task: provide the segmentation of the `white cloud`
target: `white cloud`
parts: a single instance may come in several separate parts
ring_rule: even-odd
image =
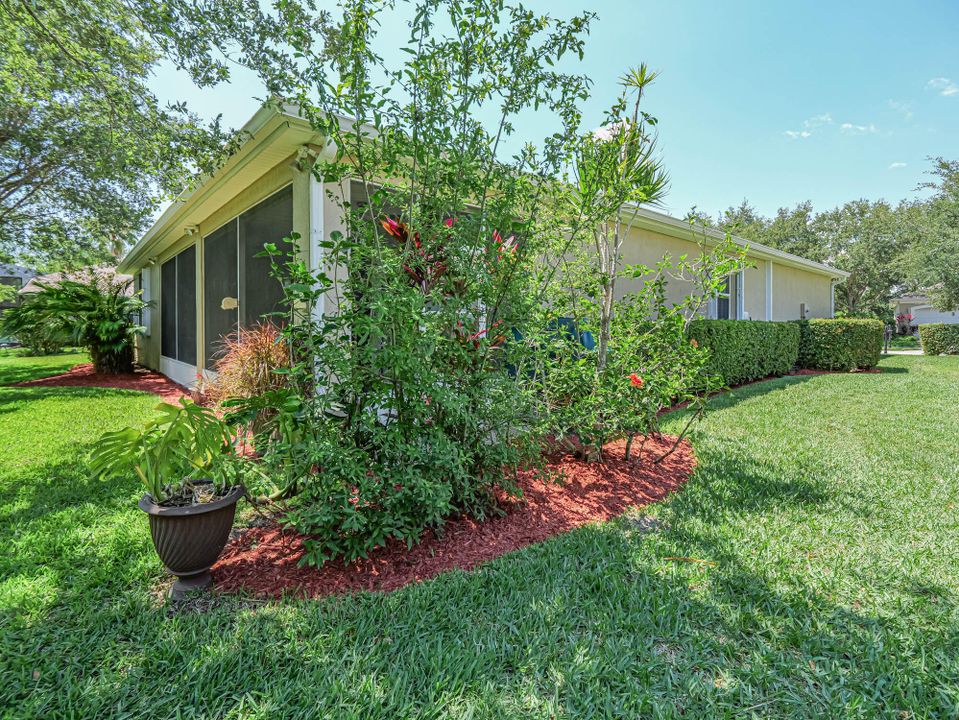
[[[830,113],[828,112],[812,117],[804,121],[804,127],[811,129],[813,129],[827,125],[832,124],[833,120]]]
[[[858,135],[863,134],[873,134],[879,132],[875,125],[871,123],[868,125],[856,125],[848,122],[842,124],[840,127],[841,132],[848,134]]]
[[[913,114],[910,104],[890,99],[888,102],[888,106],[893,110],[901,114],[906,121],[912,120]]]
[[[833,119],[830,113],[826,112],[819,115],[813,116],[803,121],[803,130],[787,130],[782,134],[791,139],[804,139],[809,137],[813,134],[814,130],[833,123]]]
[[[894,162],[889,165],[888,169],[892,170],[902,168],[907,166],[907,163],[903,162]]]
[[[951,96],[959,94],[959,86],[949,78],[941,77],[940,77],[929,80],[926,87],[929,89],[936,91],[943,96]]]

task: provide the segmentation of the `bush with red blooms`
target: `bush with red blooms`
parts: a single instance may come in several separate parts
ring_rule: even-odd
[[[281,330],[292,357],[285,387],[230,401],[232,417],[239,421],[266,409],[272,414],[254,439],[270,487],[263,492],[282,501],[285,521],[307,536],[305,563],[358,558],[391,539],[412,544],[455,512],[481,517],[496,509],[498,492],[515,493],[515,469],[540,457],[533,382],[516,369],[527,346],[518,341],[543,298],[540,257],[554,267],[561,255],[549,251],[568,225],[541,211],[551,203],[580,119],[576,106],[589,87],[586,79],[557,70],[560,58],[581,52],[591,16],[557,20],[491,1],[423,4],[410,22],[411,42],[383,83],[382,58],[373,45],[378,28],[369,3],[344,0],[342,21],[297,24],[284,46],[299,55],[291,64],[277,63],[270,85],[281,95],[292,98],[331,151],[298,160],[323,185],[328,216],[342,223],[343,230],[322,237],[320,269],[268,247],[284,283],[290,315]],[[511,157],[501,151],[517,115],[536,108],[550,134]],[[487,107],[502,97],[501,116],[490,123]],[[284,7],[309,11],[295,0]],[[395,48],[394,34],[383,41]]]
[[[599,325],[599,305],[584,287],[589,281],[589,274],[565,280],[582,289],[573,296],[579,299],[569,311],[575,319],[575,333],[557,333],[541,371],[546,433],[589,461],[602,459],[604,445],[617,438],[627,437],[626,458],[632,458],[634,439],[658,434],[658,423],[663,410],[677,403],[688,403],[689,421],[681,436],[702,416],[707,395],[723,386],[721,378],[711,375],[708,369],[709,352],[688,336],[688,325],[720,287],[725,277],[742,265],[741,257],[728,242],[706,251],[696,261],[664,259],[655,269],[642,266],[626,267],[622,274],[643,280],[642,288],[617,302],[605,366],[599,362],[598,349],[585,346],[581,339],[594,335]],[[667,299],[666,288],[669,278],[683,277],[693,290],[677,304]]]

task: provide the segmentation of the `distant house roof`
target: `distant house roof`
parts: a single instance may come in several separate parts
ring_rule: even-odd
[[[66,272],[57,272],[35,276],[18,292],[22,295],[39,292],[43,287],[55,286],[65,280],[77,282],[87,282],[95,278],[98,283],[130,282],[134,278],[130,275],[118,273],[115,267],[107,266],[97,266]],[[132,287],[129,292],[132,293]]]

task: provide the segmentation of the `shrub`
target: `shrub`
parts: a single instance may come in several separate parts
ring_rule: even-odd
[[[729,386],[771,376],[779,376],[789,373],[796,364],[799,351],[799,328],[792,322],[758,322],[739,320],[718,320],[698,319],[690,324],[689,337],[711,353],[707,364],[707,373],[722,377]]]
[[[138,295],[130,294],[131,281],[103,274],[93,274],[83,281],[65,280],[56,285],[41,286],[41,290],[23,299],[20,305],[9,310],[4,316],[4,332],[18,336],[63,336],[87,349],[91,357],[96,372],[116,374],[133,371],[135,335],[143,329],[134,323],[133,318],[145,304]]]
[[[959,324],[930,323],[919,326],[920,339],[923,351],[926,355],[959,354]]]
[[[879,363],[884,337],[884,324],[878,319],[850,319],[817,319],[796,321],[800,329],[799,364],[804,368],[830,370],[840,370],[871,369]]]

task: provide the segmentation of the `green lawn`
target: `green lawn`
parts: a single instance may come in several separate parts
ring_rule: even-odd
[[[89,356],[84,352],[73,352],[69,351],[49,356],[33,357],[26,354],[23,349],[0,349],[0,385],[7,385],[28,380],[60,374],[67,371],[77,364],[89,362]]]
[[[920,342],[914,335],[894,335],[890,340],[889,344],[890,348],[897,349],[920,349]]]
[[[649,534],[628,519],[582,529],[494,561],[474,573],[453,573],[395,593],[264,604],[227,601],[206,614],[173,614],[155,599],[162,568],[152,552],[135,484],[91,481],[82,457],[98,432],[146,417],[155,400],[135,393],[91,389],[0,388],[0,717],[422,718],[679,718],[942,718],[959,716],[959,359],[898,356],[883,360],[883,373],[797,377],[756,384],[722,396],[693,439],[701,462],[695,478],[669,502],[650,509],[665,525]],[[716,564],[667,561],[666,557],[696,557]]]

